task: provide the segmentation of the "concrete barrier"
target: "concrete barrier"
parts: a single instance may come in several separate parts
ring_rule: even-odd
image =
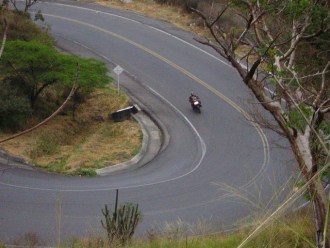
[[[136,114],[139,110],[138,106],[134,105],[135,106],[130,106],[123,109],[122,109],[115,111],[117,112],[111,113],[111,117],[114,122],[118,122],[131,119],[131,114]]]

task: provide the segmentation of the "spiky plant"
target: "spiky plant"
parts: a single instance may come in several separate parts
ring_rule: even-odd
[[[142,219],[142,214],[138,207],[138,204],[129,203],[125,203],[125,204],[118,207],[118,188],[116,191],[116,197],[115,208],[113,212],[106,204],[104,209],[102,209],[102,213],[105,219],[101,221],[102,226],[107,232],[109,244],[113,244],[115,242],[119,242],[123,245],[130,241],[135,231],[138,224]]]

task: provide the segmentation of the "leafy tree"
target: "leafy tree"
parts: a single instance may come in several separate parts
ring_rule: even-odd
[[[12,131],[16,131],[20,126],[25,119],[31,115],[32,111],[29,104],[29,100],[23,95],[18,91],[18,89],[11,86],[10,82],[0,81],[0,128],[6,129],[10,129]]]
[[[325,116],[330,110],[329,57],[329,1],[323,0],[235,0],[229,1],[218,12],[217,16],[211,18],[198,10],[194,10],[204,21],[212,36],[212,40],[201,37],[200,42],[213,48],[233,66],[264,109],[270,113],[276,122],[277,126],[264,122],[260,124],[270,127],[288,140],[306,183],[302,190],[308,190],[313,208],[316,227],[315,231],[317,247],[330,248],[330,240],[328,236],[330,231],[329,220],[326,215],[329,211],[329,200],[325,192],[322,180],[322,175],[328,174],[330,151],[329,136],[330,125]],[[235,17],[239,20],[236,27],[228,27],[224,22],[227,16]],[[246,53],[237,51],[244,46],[248,48]],[[272,93],[268,92],[270,87]]]
[[[58,85],[58,87],[62,86],[66,86],[70,87],[75,78],[75,73],[77,62],[80,66],[80,81],[79,88],[86,90],[90,90],[95,87],[101,87],[110,81],[106,74],[108,70],[104,63],[91,59],[85,59],[58,53],[55,49],[49,46],[33,41],[28,42],[24,41],[9,41],[7,45],[2,57],[2,62],[0,65],[0,73],[21,91],[30,99],[31,108],[35,108],[36,102],[45,90],[51,86]]]
[[[78,63],[80,69],[79,84],[75,87],[73,99],[73,115],[75,108],[79,103],[84,101],[85,96],[92,91],[94,87],[101,87],[111,81],[107,75],[108,69],[104,63],[91,59],[86,59],[74,56],[59,53],[53,48],[54,42],[52,38],[33,23],[27,14],[22,15],[16,11],[11,11],[6,8],[6,2],[3,2],[4,6],[0,14],[0,33],[3,33],[2,44],[0,50],[0,66],[2,98],[0,101],[2,103],[0,114],[0,127],[5,128],[9,127],[13,130],[17,130],[32,113],[37,117],[45,118],[47,116],[64,101],[72,88],[72,84],[76,81],[76,70]],[[37,12],[38,18],[42,20],[41,12]],[[15,106],[21,110],[14,111]],[[8,103],[15,100],[14,104]]]

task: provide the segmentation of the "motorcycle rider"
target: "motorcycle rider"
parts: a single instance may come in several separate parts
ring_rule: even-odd
[[[191,94],[189,98],[189,102],[193,105],[193,104],[195,101],[199,101],[201,107],[201,102],[198,96],[193,93],[195,92],[191,92]]]

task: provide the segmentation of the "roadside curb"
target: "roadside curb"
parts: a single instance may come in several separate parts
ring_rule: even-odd
[[[24,159],[20,157],[12,155],[0,148],[0,163],[3,163],[1,164],[9,166],[13,166],[16,168],[22,168],[30,170],[34,170],[35,169],[33,165],[28,162]]]

